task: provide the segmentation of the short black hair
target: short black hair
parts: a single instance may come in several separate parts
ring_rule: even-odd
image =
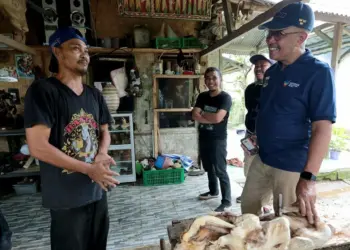
[[[222,76],[221,72],[218,68],[214,67],[208,67],[205,72],[204,74],[204,78],[208,73],[212,72],[216,72],[220,77],[220,80],[222,80]]]

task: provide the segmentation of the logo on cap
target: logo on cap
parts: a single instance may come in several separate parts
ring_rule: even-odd
[[[304,25],[306,22],[307,24],[307,20],[300,18],[299,19],[299,23],[300,25]]]
[[[287,15],[287,13],[283,12],[279,12],[274,16],[280,18],[285,18]]]

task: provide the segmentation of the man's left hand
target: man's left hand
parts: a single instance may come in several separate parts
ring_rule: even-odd
[[[104,153],[100,153],[102,152],[98,153],[95,157],[94,161],[96,162],[105,161],[110,161],[112,165],[116,165],[116,163],[113,158],[108,155],[109,154]]]
[[[94,162],[107,161],[111,162],[112,163],[108,166],[112,165],[116,165],[116,163],[112,157],[105,153],[99,152],[101,153],[98,153],[95,157]],[[107,187],[109,186],[104,183],[102,184],[106,187]],[[110,169],[109,167],[108,169]]]
[[[315,206],[316,200],[316,183],[315,181],[311,181],[305,180],[300,178],[296,188],[297,202],[299,206],[300,212],[302,216],[306,216],[310,224],[315,224],[316,226],[316,223],[319,219]]]

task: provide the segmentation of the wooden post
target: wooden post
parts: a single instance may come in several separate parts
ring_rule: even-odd
[[[336,75],[337,67],[338,69],[338,64],[340,53],[342,42],[343,24],[341,23],[336,23],[335,26],[333,39],[332,56],[331,65]]]
[[[235,27],[233,20],[232,12],[232,8],[231,3],[229,0],[222,0],[223,6],[224,15],[225,19],[226,26],[228,34],[231,34],[233,30]]]
[[[159,120],[159,114],[156,110],[158,107],[158,85],[157,78],[153,77],[153,86],[152,90],[153,104],[153,128],[154,146],[154,157],[157,158],[158,154],[159,147],[158,143],[159,137],[158,138]]]
[[[314,31],[317,36],[321,38],[321,39],[325,41],[331,46],[332,46],[333,42],[333,41],[328,35],[324,33],[320,30],[319,29],[315,29]]]

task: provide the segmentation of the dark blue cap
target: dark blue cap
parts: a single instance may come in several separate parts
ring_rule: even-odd
[[[307,30],[312,31],[314,27],[315,17],[314,13],[310,6],[303,3],[299,2],[297,3],[289,4],[278,12],[275,15],[272,20],[259,26],[258,29],[281,30],[293,26]]]
[[[72,39],[78,39],[82,41],[86,44],[88,44],[86,40],[83,36],[80,31],[72,27],[60,27],[50,36],[49,40],[49,44],[50,48],[54,47],[58,47],[65,42]],[[49,66],[49,70],[54,73],[58,73],[58,62],[53,53],[52,55]]]
[[[272,60],[270,59],[269,59],[263,55],[259,54],[255,55],[254,55],[250,58],[250,62],[253,64],[255,64],[257,61],[262,60],[268,61],[271,65],[275,63],[276,62]]]
[[[50,36],[49,41],[49,46],[52,47],[58,47],[65,42],[72,39],[78,39],[82,41],[86,44],[88,44],[87,43],[86,39],[83,36],[80,31],[72,27],[60,27]]]

